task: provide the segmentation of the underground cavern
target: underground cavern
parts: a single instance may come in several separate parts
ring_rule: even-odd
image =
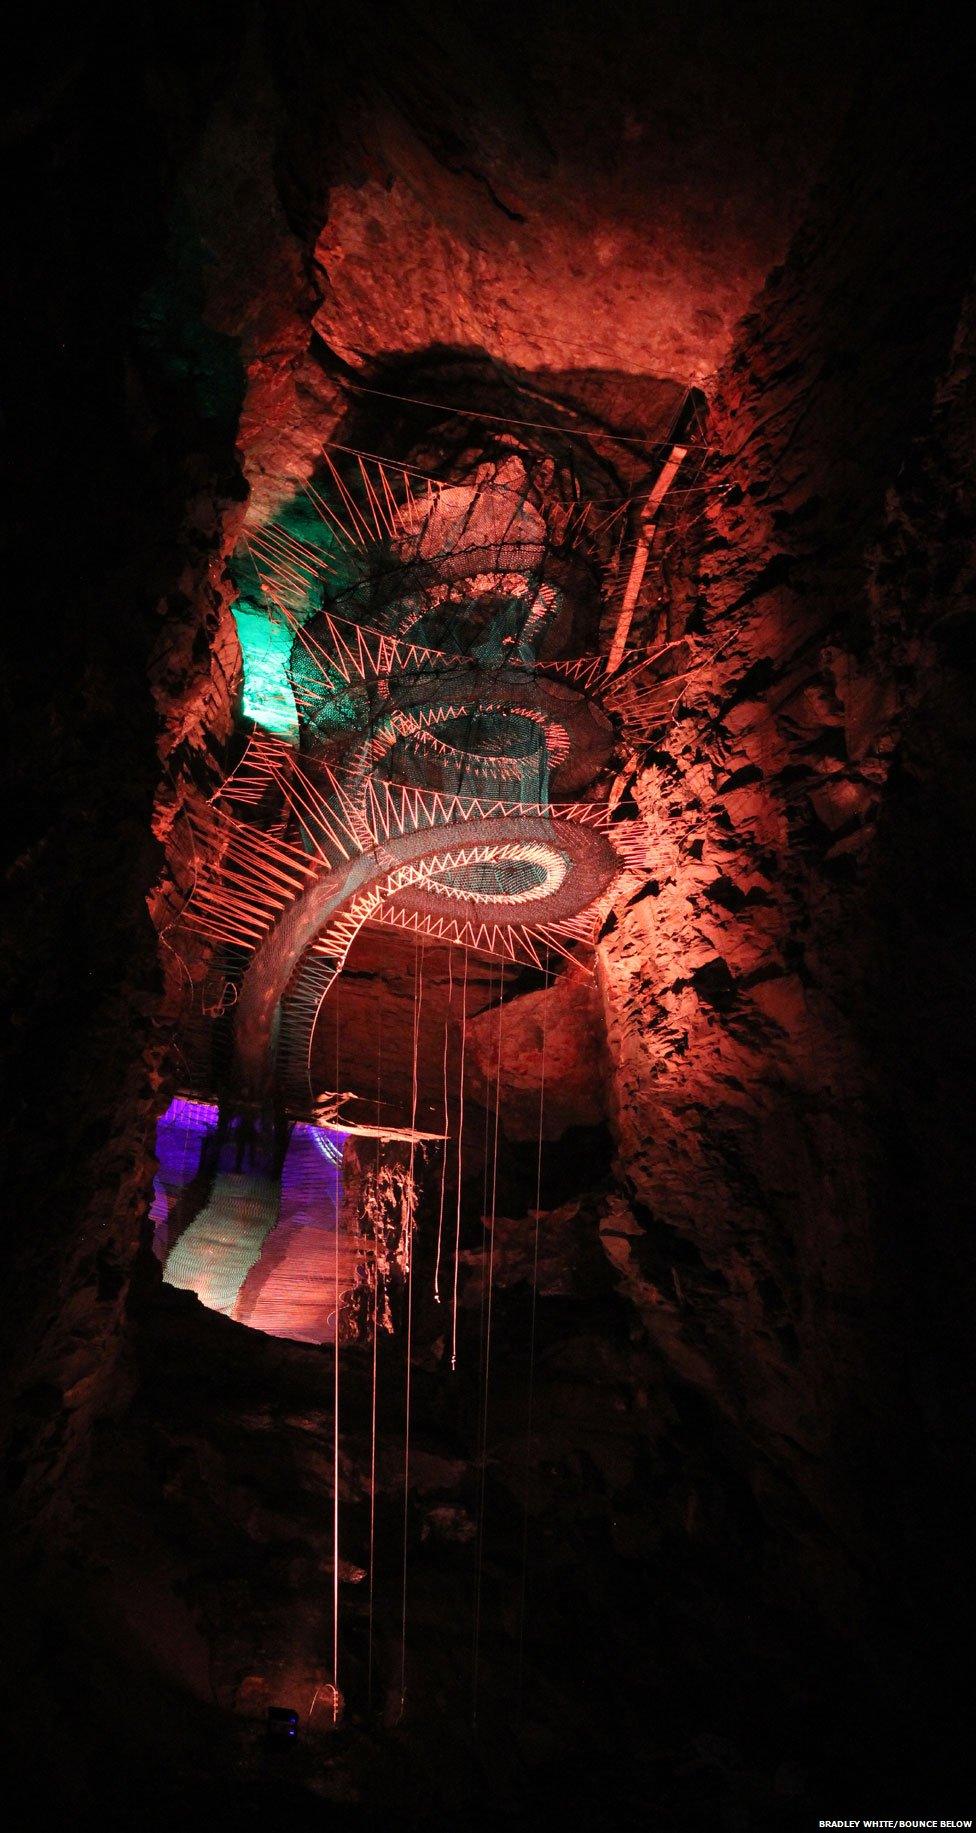
[[[354,5],[103,8],[16,52],[6,125],[8,242],[5,999],[4,1738],[11,1782],[45,1822],[526,1828],[560,1815],[599,1828],[802,1830],[836,1814],[955,1817],[968,1812],[968,1482],[972,1456],[972,1109],[975,1049],[971,109],[957,49],[937,13],[842,7]]]

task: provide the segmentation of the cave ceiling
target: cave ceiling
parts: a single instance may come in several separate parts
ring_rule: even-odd
[[[406,5],[383,17],[383,31],[364,32],[362,8],[278,8],[268,56],[252,34],[231,64],[187,180],[187,224],[204,251],[207,322],[239,340],[248,378],[240,431],[253,520],[307,471],[344,405],[343,382],[368,384],[371,366],[440,349],[476,352],[527,374],[545,397],[550,376],[599,371],[622,384],[621,417],[643,427],[639,400],[626,400],[628,386],[710,386],[761,280],[782,257],[859,78],[859,27],[847,8],[762,6],[763,59],[735,16],[724,9],[501,7],[456,10]]]

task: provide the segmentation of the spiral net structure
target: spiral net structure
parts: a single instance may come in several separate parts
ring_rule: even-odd
[[[541,965],[540,949],[562,951],[592,937],[602,902],[621,870],[644,852],[639,823],[615,820],[606,799],[581,799],[602,778],[614,745],[613,727],[601,704],[602,656],[570,656],[580,558],[557,550],[521,458],[510,456],[458,481],[417,493],[388,466],[364,467],[358,497],[334,470],[333,498],[315,495],[329,540],[326,549],[271,530],[252,541],[252,559],[272,620],[289,635],[287,675],[298,736],[254,729],[237,766],[195,826],[199,874],[186,919],[223,949],[224,985],[220,1005],[232,1037],[227,1077],[238,1099],[302,1114],[323,1109],[312,1071],[315,1021],[362,925],[382,922],[451,944]]]

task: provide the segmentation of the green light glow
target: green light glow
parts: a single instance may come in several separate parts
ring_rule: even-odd
[[[243,546],[233,558],[232,571],[239,595],[232,608],[243,658],[243,686],[239,712],[242,720],[298,746],[299,724],[289,670],[293,633],[285,619],[268,604],[250,553]],[[309,581],[303,605],[293,608],[297,621],[303,625],[321,609],[326,597],[326,580],[330,596],[348,594],[358,581],[360,558],[344,549],[309,499],[298,495],[278,510],[273,524],[322,557],[324,567]],[[349,721],[339,717],[340,728]]]
[[[298,717],[289,675],[292,633],[283,619],[275,621],[265,612],[238,600],[232,609],[243,656],[244,678],[240,710],[243,720],[253,721],[265,731],[298,744]]]

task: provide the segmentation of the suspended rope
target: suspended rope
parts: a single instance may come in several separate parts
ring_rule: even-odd
[[[491,1181],[492,1113],[492,1095],[494,1079],[490,1060],[487,1079],[484,1121],[482,1195],[481,1211],[483,1226],[488,1217]],[[479,1397],[483,1389],[485,1361],[485,1336],[487,1293],[485,1256],[482,1254],[479,1313],[479,1364],[478,1371]],[[494,1009],[494,963],[489,963],[488,1000],[485,1009],[491,1014]],[[478,1431],[477,1441],[479,1460],[481,1439],[481,1407],[479,1398]]]
[[[372,1704],[374,1637],[376,1485],[377,1451],[378,1342],[379,1334],[379,1266],[378,1215],[374,1215],[374,1229],[372,1263],[372,1327],[369,1510],[369,1556],[367,1706]],[[382,1108],[381,1085],[382,1050],[382,1001],[377,1001],[376,1125],[379,1129]],[[376,1138],[376,1177],[378,1186],[382,1143]]]
[[[402,505],[397,504],[390,491],[390,475],[395,475],[412,507],[415,500],[411,487],[414,481],[422,482],[430,492],[443,488],[446,480],[442,476],[400,459],[395,461],[359,446],[348,445],[333,438],[323,444],[323,451],[337,452],[374,466],[394,521],[398,519]],[[573,505],[573,514],[582,514],[589,508],[613,503],[615,513],[626,510],[646,496],[646,483],[641,489],[622,496],[619,489],[604,497],[589,494],[584,502]],[[668,442],[663,441],[646,450],[664,449]],[[313,550],[305,548],[304,552],[309,555]]]
[[[337,1182],[333,1218],[334,1240],[334,1382],[333,1405],[333,1475],[334,1497],[333,1520],[333,1720],[337,1723],[340,1707],[339,1678],[339,1636],[340,1630],[339,1549],[340,1508],[339,1495],[340,1459],[340,1346],[341,1330],[340,1307],[341,1302],[339,1237],[340,1233],[339,1187]],[[335,1006],[335,1038],[336,1084],[339,1087],[340,1038],[339,995],[337,986]]]
[[[480,1473],[481,1469],[486,1340],[486,1320],[488,1296],[486,1255],[482,1251],[480,1267],[478,1380],[478,1404],[476,1430],[475,1466],[479,1473],[478,1493],[480,1498]],[[489,1058],[484,1109],[483,1162],[481,1215],[483,1228],[487,1225],[490,1209],[493,1128],[492,1124],[493,1088],[497,1100],[497,1081]],[[489,962],[488,998],[485,1010],[490,1014],[496,1009],[494,1003],[494,964]],[[478,1517],[480,1522],[480,1499]],[[500,984],[503,991],[503,979]]]
[[[504,1000],[504,969],[502,967],[498,1008],[496,1062],[494,1092],[494,1126],[491,1162],[491,1200],[488,1214],[489,1232],[487,1270],[483,1277],[482,1292],[487,1294],[484,1310],[485,1321],[479,1457],[478,1515],[476,1553],[476,1586],[473,1645],[472,1700],[472,1724],[477,1722],[480,1670],[480,1651],[488,1442],[489,1397],[490,1391],[492,1306],[495,1233],[497,1211],[497,1187],[502,1047],[502,1020]]]
[[[462,994],[461,1037],[458,1082],[457,1194],[452,1297],[452,1320],[451,1365],[452,1372],[456,1371],[457,1355],[458,1284],[459,1280],[463,1174],[464,1091],[467,1021],[468,949],[465,945]]]
[[[404,404],[418,406],[470,420],[493,423],[567,437],[573,437],[592,443],[606,441],[640,449],[647,452],[660,443],[633,435],[616,434],[595,429],[576,429],[552,422],[537,422],[526,419],[496,414],[471,408],[460,408],[449,404],[396,393],[349,380],[345,384],[355,392],[391,400]]]
[[[448,1102],[448,1066],[450,1022],[453,999],[453,952],[448,950],[448,993],[445,1011],[443,1059],[443,1122],[444,1144],[441,1156],[440,1187],[434,1279],[434,1297],[437,1304],[441,1302],[440,1288],[439,1284],[445,1207],[449,1125]]]
[[[521,1699],[523,1677],[529,1531],[529,1495],[531,1480],[535,1391],[535,1375],[542,1174],[547,1037],[549,1005],[547,983],[543,1004],[539,1103],[530,1317],[529,1356],[525,1452],[522,1548],[517,1669],[517,1699]]]
[[[418,1099],[418,1062],[420,1019],[423,993],[424,943],[418,940],[415,956],[415,981],[412,1071],[411,1138],[409,1153],[409,1172],[406,1201],[407,1206],[405,1248],[406,1309],[407,1313],[405,1367],[404,1483],[401,1628],[400,1715],[404,1712],[406,1701],[406,1666],[407,1640],[410,1443],[412,1368],[413,1274],[413,1241],[415,1221],[415,1178],[416,1126]]]

